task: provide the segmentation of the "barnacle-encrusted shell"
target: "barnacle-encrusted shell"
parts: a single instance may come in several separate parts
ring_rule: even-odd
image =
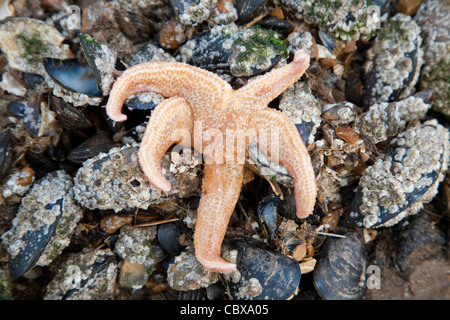
[[[315,134],[321,123],[321,108],[319,102],[305,82],[297,82],[288,88],[281,96],[279,107],[282,112],[283,113],[292,120],[299,130],[303,140],[307,144],[311,144],[314,140]]]
[[[175,14],[177,18],[182,24],[189,25],[196,25],[208,19],[218,1],[210,0],[171,0],[170,2],[173,8]]]
[[[424,118],[431,105],[426,103],[420,97],[412,96],[400,101],[390,103],[384,102],[375,104],[371,106],[369,110],[358,119],[357,126],[360,132],[371,139],[374,144],[388,139],[404,129],[407,123],[416,120],[420,120]]]
[[[378,19],[369,9],[368,1],[336,0],[337,1],[291,0],[281,0],[281,3],[293,9],[298,18],[304,20],[308,23],[316,25],[322,30],[331,34],[334,38],[345,41],[356,40],[361,39],[366,40],[372,36],[375,30]]]
[[[182,173],[174,173],[169,170],[170,164],[170,153],[165,156],[162,163],[163,171],[172,184],[172,188],[170,192],[164,195],[152,187],[141,171],[138,159],[138,148],[135,146],[126,145],[120,148],[112,148],[108,154],[102,153],[95,157],[88,160],[83,163],[83,167],[79,169],[74,179],[75,183],[74,189],[75,195],[75,199],[82,205],[91,209],[112,209],[117,212],[124,209],[135,208],[147,209],[150,204],[158,203],[179,197],[187,197],[198,191],[199,183],[199,178],[197,175],[197,167],[190,168]]]
[[[21,275],[35,265],[46,266],[61,254],[62,250],[69,245],[72,234],[82,214],[82,210],[73,199],[72,178],[63,171],[57,171],[48,174],[39,180],[22,199],[17,215],[12,222],[12,228],[2,236],[3,245],[7,249],[11,259],[10,264],[11,276],[15,278]]]
[[[410,16],[399,13],[390,19],[378,35],[367,53],[367,62],[365,66],[366,74],[363,102],[366,107],[381,102],[389,102],[408,97],[413,93],[414,87],[418,80],[419,75],[419,71],[423,63],[423,53],[421,48],[422,40],[420,34],[421,30],[420,27]]]
[[[156,236],[156,227],[142,228],[133,227],[129,225],[125,225],[120,230],[120,234],[115,247],[115,251],[122,259],[126,259],[127,263],[124,262],[121,269],[120,281],[123,286],[130,287],[137,289],[141,288],[145,283],[147,279],[153,271],[155,260],[153,256],[151,241]]]
[[[154,260],[152,256],[152,250],[150,241],[156,236],[156,227],[148,228],[141,228],[133,227],[129,225],[126,225],[121,228],[119,237],[115,246],[115,250],[121,258],[130,260],[131,263],[136,263],[143,264],[147,267],[152,267],[154,263]]]
[[[168,266],[167,273],[167,280],[170,287],[176,290],[184,291],[187,290],[193,290],[208,286],[218,281],[219,280],[218,273],[205,270],[201,264],[198,261],[192,252],[184,252],[175,258],[174,263]]]
[[[228,251],[230,255],[235,250],[237,269],[237,273],[228,275],[228,284],[230,288],[230,293],[233,299],[244,300],[284,300],[289,299],[297,293],[300,282],[301,274],[300,266],[292,259],[280,253],[273,251],[266,247],[260,242],[249,238],[237,237],[230,241]]]
[[[431,89],[435,91],[435,97],[433,101],[433,108],[438,111],[450,116],[450,83],[449,79],[450,75],[450,2],[446,1],[432,0],[423,1],[416,16],[416,20],[422,28],[422,36],[424,39],[425,63],[421,71],[420,78],[420,87],[423,89]]]
[[[385,226],[392,226],[408,215],[415,214],[422,208],[422,204],[430,201],[436,194],[439,183],[443,178],[448,165],[449,149],[449,132],[435,120],[430,120],[419,126],[410,128],[392,141],[388,152],[377,159],[373,166],[367,168],[360,180],[355,196],[349,210],[349,220],[358,226],[367,228]]]
[[[287,53],[287,48],[280,36],[276,31],[265,29],[259,26],[255,26],[240,32],[238,38],[233,43],[231,49],[232,53],[229,59],[231,73],[236,77],[251,76],[259,74],[271,68],[280,61],[281,57]]]
[[[112,297],[117,274],[117,266],[116,257],[109,249],[101,250],[100,249],[94,250],[86,249],[81,253],[72,255],[61,265],[57,274],[53,280],[49,283],[44,299],[47,300],[106,300]]]
[[[181,61],[208,70],[218,72],[225,71],[229,71],[229,64],[228,59],[232,53],[231,49],[239,34],[239,28],[233,23],[220,26],[214,26],[210,31],[201,33],[193,37],[182,46],[180,48],[180,57]]]

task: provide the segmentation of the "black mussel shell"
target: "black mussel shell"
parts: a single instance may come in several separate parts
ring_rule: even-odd
[[[271,236],[278,228],[277,223],[277,208],[280,197],[274,194],[266,197],[262,199],[258,205],[257,210],[259,216],[268,230]]]
[[[12,102],[8,104],[8,111],[15,115],[19,117],[23,117],[25,115],[25,111],[27,107],[25,103],[21,102]]]
[[[11,135],[11,131],[8,129],[4,129],[0,134],[0,178],[4,176],[8,171],[11,167],[13,160],[13,140]]]
[[[86,118],[82,111],[78,108],[73,107],[71,104],[67,103],[60,98],[56,97],[52,95],[49,95],[49,104],[56,115],[58,121],[61,125],[70,130],[81,129],[86,129],[92,126],[91,122]]]
[[[44,79],[41,75],[29,73],[24,73],[24,80],[27,85],[31,88],[33,89],[44,81]]]
[[[10,275],[13,280],[21,276],[31,269],[39,259],[46,246],[52,238],[55,232],[57,226],[62,215],[63,199],[59,199],[56,203],[48,204],[44,208],[48,210],[52,210],[52,207],[56,205],[60,207],[60,214],[56,216],[54,223],[49,226],[45,225],[38,229],[29,231],[23,236],[22,241],[26,244],[14,258],[10,260]]]
[[[149,40],[151,35],[155,32],[156,28],[155,24],[149,19],[137,13],[129,11],[116,11],[115,16],[118,23],[123,33],[130,39],[138,43],[145,42]]]
[[[129,109],[146,110],[153,110],[157,105],[154,100],[148,101],[142,101],[139,97],[139,95],[136,95],[124,103]]]
[[[265,28],[274,30],[285,36],[287,36],[294,31],[294,27],[291,23],[286,20],[277,18],[278,17],[267,17],[258,22],[259,25]]]
[[[417,213],[422,203],[429,202],[437,192],[437,187],[448,164],[448,130],[441,126],[436,121],[430,120],[419,126],[409,128],[394,139],[389,146],[388,151],[376,159],[374,165],[367,168],[363,174],[352,198],[345,200],[348,211],[348,220],[350,224],[359,227],[374,228],[394,225],[406,216]],[[390,168],[387,172],[385,168]],[[373,208],[377,208],[376,213]]]
[[[107,153],[114,145],[114,143],[108,132],[104,131],[100,131],[93,136],[89,138],[71,151],[67,158],[69,160],[76,163],[81,163],[88,159],[93,157],[97,155],[101,152]]]
[[[176,223],[166,223],[158,226],[157,238],[162,248],[169,254],[174,256],[178,256],[185,248],[180,243],[178,239],[183,234],[179,227]]]
[[[229,68],[230,66],[228,60],[232,53],[231,48],[225,49],[223,45],[224,41],[228,40],[228,37],[222,33],[213,35],[209,31],[198,34],[189,41],[195,41],[196,45],[194,46],[191,59],[187,61],[188,64],[202,68],[210,71],[223,72],[229,72]],[[207,43],[207,46],[201,44]]]
[[[261,13],[262,13],[265,8],[267,1],[268,0],[236,0],[235,5],[238,15],[238,22],[243,23],[249,22],[251,20]]]
[[[97,81],[91,69],[88,65],[84,66],[76,59],[61,60],[52,58],[46,58],[42,61],[47,72],[53,80],[63,87],[68,90],[85,94],[89,96],[98,97],[104,96],[98,87]]]
[[[101,91],[102,76],[95,63],[95,60],[103,54],[103,51],[99,42],[89,36],[85,34],[79,33],[78,36],[84,55],[96,81],[98,90]]]
[[[237,268],[241,275],[238,282],[229,281],[230,295],[235,299],[258,300],[284,300],[292,298],[297,292],[300,283],[301,273],[300,267],[295,261],[288,257],[272,250],[260,242],[253,239],[241,237],[237,237],[229,242],[230,248],[238,251],[236,260]],[[253,292],[249,293],[250,290],[249,285],[253,285]]]
[[[368,52],[373,56],[367,62],[363,95],[363,104],[366,109],[370,107],[373,103],[388,102],[396,101],[405,97],[403,96],[414,86],[418,79],[418,74],[423,63],[420,32],[420,26],[412,20],[409,16],[398,13],[387,22],[376,38]],[[392,65],[386,66],[386,61],[390,61]]]
[[[315,124],[312,122],[307,122],[305,121],[299,124],[295,124],[298,131],[302,140],[306,147],[310,143],[308,142]]]
[[[362,234],[358,231],[350,231],[344,234],[346,238],[328,238],[320,252],[320,256],[314,270],[313,279],[315,288],[321,297],[326,300],[359,300],[364,294],[366,289],[365,282],[365,275],[368,263],[368,258],[365,249]]]

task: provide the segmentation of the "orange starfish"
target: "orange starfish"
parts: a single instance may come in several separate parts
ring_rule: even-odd
[[[117,80],[112,88],[107,106],[107,114],[113,121],[124,121],[128,118],[120,111],[126,98],[134,94],[147,91],[153,91],[169,98],[159,104],[152,113],[140,146],[139,159],[142,170],[149,181],[156,189],[167,192],[172,187],[162,172],[161,163],[162,156],[174,144],[191,145],[205,156],[203,191],[198,209],[194,240],[195,251],[198,261],[208,270],[226,273],[235,269],[236,265],[221,258],[220,253],[229,220],[239,196],[243,179],[244,162],[236,158],[239,153],[238,143],[229,143],[228,139],[246,137],[244,148],[257,138],[259,148],[272,160],[278,160],[295,179],[296,215],[303,219],[313,212],[316,195],[316,182],[310,157],[302,141],[295,125],[283,113],[267,107],[268,103],[299,79],[309,65],[309,56],[303,49],[295,53],[293,62],[250,81],[243,87],[234,91],[228,83],[215,74],[186,64],[159,62],[146,63],[134,66],[126,70]],[[276,137],[269,135],[273,128],[282,133]],[[202,143],[206,141],[215,140],[206,146]],[[271,151],[276,141],[278,150]],[[227,138],[226,149],[222,144]]]

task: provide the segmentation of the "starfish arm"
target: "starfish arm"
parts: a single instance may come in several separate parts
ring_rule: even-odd
[[[142,140],[139,150],[139,161],[144,174],[149,181],[156,189],[168,192],[171,188],[171,185],[162,172],[161,163],[163,156],[170,146],[176,143],[180,143],[187,145],[191,143],[191,138],[193,130],[193,116],[190,107],[183,98],[175,97],[163,101],[153,111]]]
[[[310,56],[303,50],[298,50],[295,54],[293,62],[278,69],[273,70],[248,82],[248,84],[236,91],[236,98],[241,104],[259,107],[266,107],[269,103],[300,78],[309,66]]]
[[[288,170],[289,174],[293,176],[295,181],[294,187],[296,202],[296,213],[298,218],[305,218],[313,212],[315,202],[317,194],[316,181],[312,165],[310,156],[303,143],[296,127],[290,119],[277,110],[266,108],[256,112],[251,118],[249,122],[249,128],[257,129],[258,137],[258,145],[260,150],[266,154],[271,161],[278,162]]]
[[[176,96],[184,98],[190,105],[194,113],[198,113],[203,109],[208,110],[222,104],[223,100],[231,96],[233,90],[229,84],[217,75],[202,69],[181,63],[153,62],[136,65],[126,70],[116,81],[111,90],[106,108],[108,116],[114,121],[124,121],[128,118],[121,111],[123,104],[128,97],[134,94],[151,91],[162,95],[168,98]]]
[[[228,223],[240,194],[243,177],[243,165],[219,164],[210,164],[205,166],[204,171],[203,192],[197,214],[197,219],[194,238],[195,253],[198,260],[207,270],[225,273],[235,270],[236,265],[226,261],[220,257],[221,246],[227,229]]]

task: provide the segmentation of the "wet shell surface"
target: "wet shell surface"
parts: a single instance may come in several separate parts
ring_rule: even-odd
[[[350,231],[345,234],[345,238],[328,238],[324,246],[321,250],[320,256],[314,271],[314,286],[321,297],[326,300],[355,300],[359,299],[364,295],[366,287],[365,284],[365,273],[367,268],[368,262],[363,240],[361,233],[357,231]]]
[[[405,99],[398,101],[389,103],[385,102],[375,104],[370,107],[368,111],[363,114],[357,121],[357,126],[358,130],[371,140],[372,143],[376,144],[389,138],[394,136],[405,129],[407,123],[424,119],[426,114],[432,105],[425,102],[422,94],[420,93],[415,96],[411,96]]]
[[[414,91],[414,87],[418,80],[420,69],[424,62],[423,57],[422,46],[421,28],[410,16],[399,13],[390,19],[377,36],[374,42],[367,53],[367,62],[365,66],[365,83],[363,99],[364,106],[368,107],[375,103],[395,101],[410,96]]]
[[[155,262],[152,249],[151,240],[156,236],[156,227],[144,228],[137,228],[129,225],[125,225],[120,230],[120,234],[115,246],[116,253],[124,260],[121,267],[120,278],[120,282],[122,286],[137,289],[142,288],[150,275],[153,271]]]
[[[102,93],[99,89],[91,69],[88,65],[83,65],[76,59],[72,59],[62,60],[50,58],[46,58],[44,61],[44,67],[48,74],[60,85],[64,88],[73,91],[95,97],[100,97],[104,95]]]
[[[449,148],[449,133],[447,129],[438,124],[436,120],[429,120],[421,125],[413,127],[402,133],[392,140],[387,153],[376,159],[374,165],[367,168],[361,178],[352,201],[348,209],[350,221],[358,227],[373,228],[383,226],[392,226],[407,216],[418,212],[422,207],[423,203],[427,203],[435,196],[439,184],[443,178],[448,166]]]
[[[424,58],[425,62],[421,72],[419,85],[423,89],[431,89],[435,91],[435,97],[433,103],[433,108],[438,111],[448,116],[450,115],[450,83],[449,79],[450,75],[450,27],[448,22],[450,18],[450,3],[447,1],[427,0],[423,1],[415,18],[417,22],[422,28],[422,36],[424,39]]]
[[[74,179],[74,184],[75,199],[82,205],[88,208],[105,210],[106,209],[112,209],[117,212],[124,209],[137,208],[142,208],[146,209],[149,205],[158,203],[179,197],[187,197],[197,192],[200,181],[195,167],[182,173],[174,173],[170,171],[170,154],[163,158],[163,170],[172,184],[172,190],[166,195],[161,195],[161,193],[152,187],[144,176],[140,168],[137,153],[139,149],[135,146],[126,145],[120,148],[113,148],[106,154],[101,152],[98,156],[88,159],[83,163],[83,167],[79,169]]]
[[[159,226],[157,233],[157,238],[160,244],[165,251],[171,255],[178,256],[186,248],[180,244],[179,239],[181,235],[182,237],[182,232],[176,223],[166,223]]]
[[[229,72],[230,65],[228,60],[232,53],[231,49],[235,39],[237,38],[238,27],[233,24],[226,26],[215,26],[209,31],[204,32],[194,36],[180,48],[180,55],[182,61],[192,65],[198,66],[207,70],[219,72]]]
[[[306,83],[298,81],[287,89],[281,96],[279,108],[284,114],[290,118],[297,127],[304,143],[307,145],[313,142],[317,129],[321,123],[321,107],[316,97],[314,96]]]
[[[8,129],[4,130],[0,133],[0,177],[3,177],[11,167],[13,158],[13,141],[11,135],[11,131]]]
[[[231,295],[233,299],[244,300],[284,300],[292,298],[297,292],[300,284],[301,272],[300,267],[295,261],[288,257],[265,247],[261,242],[247,238],[238,237],[229,242],[229,252],[236,251],[236,261],[238,274],[232,275],[228,283]]]
[[[205,287],[215,283],[219,280],[219,275],[218,273],[205,270],[195,257],[194,253],[190,252],[183,252],[175,258],[172,264],[169,265],[167,271],[167,280],[170,287],[176,290],[185,291],[190,290],[194,290]]]
[[[73,185],[72,178],[63,171],[57,171],[48,174],[35,183],[22,200],[17,214],[12,223],[12,228],[2,236],[2,243],[10,255],[10,273],[12,278],[16,278],[22,275],[35,265],[45,266],[59,256],[65,247],[69,245],[72,235],[83,212],[73,198]]]
[[[44,299],[47,300],[106,300],[112,297],[117,275],[117,267],[116,256],[109,249],[99,250],[101,249],[93,250],[89,249],[80,253],[71,255],[68,259],[63,262],[56,276],[48,285]]]
[[[349,0],[329,1],[317,1],[309,0],[305,1],[297,0],[281,0],[282,4],[294,11],[297,17],[317,26],[322,30],[330,34],[336,39],[344,41],[357,40],[361,38],[366,41],[374,34],[378,17],[369,10],[369,1],[353,1]]]

